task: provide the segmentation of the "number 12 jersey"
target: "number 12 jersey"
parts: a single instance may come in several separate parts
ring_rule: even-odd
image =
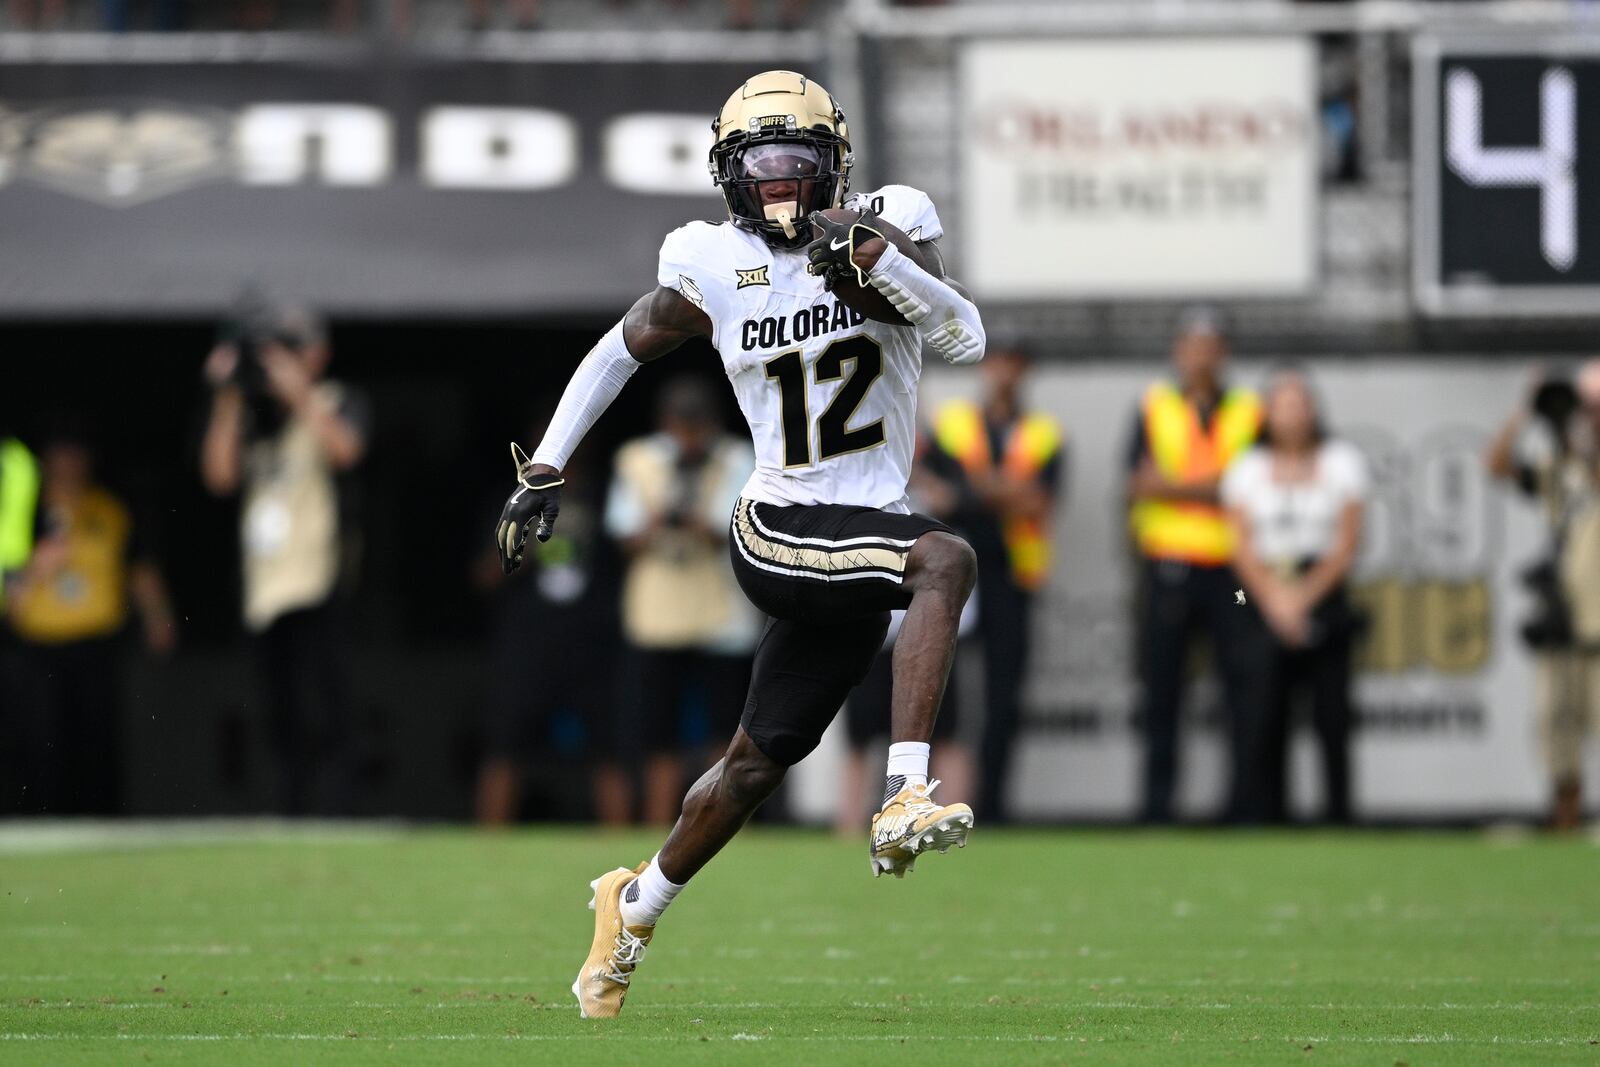
[[[712,338],[751,431],[757,464],[742,496],[773,505],[847,504],[907,513],[906,488],[914,453],[922,342],[915,328],[876,322],[843,305],[807,272],[804,251],[775,250],[757,236],[726,223],[691,222],[668,235],[661,248],[657,281],[702,308],[713,324]],[[848,199],[850,208],[872,207],[882,219],[918,242],[940,238],[943,230],[928,195],[909,187],[892,185]]]

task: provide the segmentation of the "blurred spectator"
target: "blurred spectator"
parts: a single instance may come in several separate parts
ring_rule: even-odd
[[[1131,529],[1143,562],[1139,665],[1142,686],[1141,719],[1147,745],[1142,819],[1157,823],[1171,822],[1177,766],[1178,722],[1193,632],[1203,624],[1211,638],[1229,713],[1234,782],[1228,812],[1237,816],[1244,773],[1242,705],[1249,674],[1235,637],[1240,618],[1234,605],[1233,532],[1218,502],[1218,482],[1229,463],[1256,439],[1261,416],[1259,398],[1249,389],[1228,387],[1222,378],[1228,349],[1219,315],[1209,308],[1194,308],[1183,314],[1171,356],[1177,381],[1160,380],[1147,387],[1135,419],[1127,453]]]
[[[173,31],[183,29],[185,24],[185,5],[183,0],[149,0],[149,28],[160,31]],[[126,32],[134,28],[134,19],[140,4],[135,0],[101,0],[102,22],[104,29],[111,32]]]
[[[10,21],[13,27],[29,29],[53,29],[62,28],[66,18],[67,10],[66,0],[9,0],[8,11]]]
[[[507,6],[510,10],[515,28],[523,30],[534,29],[538,22],[540,13],[540,0],[507,0]],[[493,0],[467,0],[469,26],[475,30],[483,30],[490,27],[493,16]]]
[[[581,747],[601,763],[593,782],[595,815],[608,826],[629,822],[628,787],[619,764],[608,755],[613,743],[614,662],[618,642],[616,564],[603,529],[599,495],[605,484],[592,474],[581,449],[565,469],[569,488],[563,499],[560,521],[548,543],[530,539],[528,561],[510,576],[504,575],[495,548],[487,545],[475,565],[475,585],[494,592],[484,756],[479,772],[476,807],[478,822],[491,825],[513,822],[521,813],[526,760],[533,752],[571,759]],[[537,441],[554,407],[532,426],[528,439]],[[501,494],[497,490],[493,507],[499,507]]]
[[[755,462],[750,444],[723,432],[714,394],[698,379],[678,379],[665,386],[659,403],[660,432],[626,443],[618,453],[605,516],[606,531],[620,542],[627,560],[622,601],[622,629],[631,649],[628,693],[619,706],[619,744],[645,757],[643,818],[653,824],[668,824],[677,816],[683,787],[682,712],[692,696],[700,696],[708,713],[711,738],[719,748],[733,733],[742,715],[758,623],[736,585],[725,547],[730,515]]]
[[[886,740],[891,735],[892,655],[904,612],[894,610],[884,645],[861,684],[851,692],[846,702],[845,721],[848,747],[836,814],[836,827],[841,835],[854,836],[860,832],[863,818],[878,809],[882,784],[881,757],[869,762],[866,751],[872,743]],[[960,471],[954,461],[932,446],[927,434],[919,432],[908,491],[913,511],[944,520],[951,520],[958,504]],[[953,665],[934,727],[931,772],[955,795],[971,795],[972,761],[968,747],[957,739],[959,686]],[[961,616],[957,637],[967,637],[977,620],[976,598],[969,598]]]
[[[241,29],[254,31],[269,30],[278,26],[280,19],[280,7],[277,0],[234,0],[232,7],[234,24]],[[347,33],[360,27],[361,0],[331,0],[327,7],[332,28]],[[154,0],[159,4],[174,4],[179,0]],[[112,2],[125,4],[129,0],[108,0]]]
[[[64,425],[47,437],[41,453],[40,509],[43,515],[39,539],[6,604],[20,668],[12,709],[26,736],[25,808],[55,814],[115,814],[120,808],[119,642],[131,600],[139,612],[146,648],[160,656],[171,652],[176,642],[175,624],[162,576],[121,501],[93,480],[94,457],[83,431]]]
[[[1240,816],[1248,821],[1287,822],[1286,767],[1292,705],[1299,690],[1308,691],[1312,724],[1321,746],[1326,822],[1347,823],[1350,819],[1351,660],[1357,621],[1344,585],[1358,551],[1370,478],[1364,457],[1351,443],[1329,437],[1310,382],[1300,370],[1284,369],[1272,376],[1266,388],[1261,443],[1238,458],[1224,475],[1220,491],[1236,533],[1235,567],[1249,602],[1244,615],[1253,624],[1241,640],[1250,651],[1251,671],[1265,682],[1251,688],[1265,699],[1261,707],[1234,709],[1246,718],[1250,794],[1242,798]]]
[[[1021,714],[1022,691],[1028,669],[1033,594],[1047,582],[1051,566],[1052,534],[1050,525],[1062,479],[1063,443],[1060,427],[1049,414],[1025,410],[1023,392],[1031,360],[1021,343],[992,343],[980,367],[984,390],[982,405],[963,400],[949,401],[936,413],[935,432],[939,448],[957,464],[960,497],[952,523],[968,537],[978,558],[978,628],[984,652],[985,717],[981,753],[980,812],[992,823],[1006,821],[1005,783]]]
[[[251,30],[265,30],[273,28],[277,22],[279,13],[277,0],[236,0],[233,5],[236,24],[242,29]]]
[[[0,611],[5,608],[8,594],[32,553],[39,483],[38,465],[31,451],[17,438],[0,431]],[[27,801],[19,789],[29,771],[21,720],[12,709],[18,708],[21,666],[17,647],[7,628],[0,625],[0,815],[16,811]]]
[[[29,560],[33,547],[40,475],[37,462],[33,454],[21,440],[13,436],[0,434],[0,606],[4,606],[10,583]]]
[[[727,0],[727,24],[730,29],[741,30],[755,29],[757,21],[757,0]],[[795,29],[802,25],[806,17],[809,6],[809,0],[778,0],[778,24],[781,29]]]
[[[362,461],[370,416],[364,400],[351,389],[322,377],[331,355],[322,323],[304,311],[243,307],[205,363],[205,375],[213,390],[210,419],[202,445],[202,478],[207,489],[220,497],[242,492],[243,620],[253,634],[268,695],[269,735],[275,762],[276,803],[284,813],[344,814],[350,810],[353,790],[345,633],[338,588],[349,583],[355,531],[348,484],[339,477]]]
[[[1322,179],[1328,182],[1352,182],[1360,179],[1359,150],[1357,134],[1359,84],[1357,76],[1356,40],[1346,35],[1329,35],[1320,39],[1318,57],[1318,82]]]
[[[1577,829],[1582,817],[1582,767],[1585,741],[1600,732],[1600,360],[1592,360],[1581,367],[1574,383],[1558,377],[1538,377],[1528,401],[1514,412],[1490,444],[1487,457],[1488,470],[1542,504],[1550,530],[1549,556],[1523,574],[1525,583],[1535,595],[1535,614],[1521,629],[1535,659],[1536,699],[1544,748],[1553,785],[1552,824],[1559,830]],[[1543,424],[1550,447],[1541,459],[1525,459],[1518,448],[1531,417]]]

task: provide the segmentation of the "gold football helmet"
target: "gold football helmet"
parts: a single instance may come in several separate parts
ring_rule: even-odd
[[[712,125],[716,135],[708,166],[725,199],[732,224],[755,233],[776,247],[799,248],[810,239],[810,227],[799,224],[808,213],[841,205],[848,187],[848,173],[853,161],[843,112],[826,89],[806,76],[792,71],[769,71],[750,78],[728,98]],[[761,192],[762,183],[792,183],[795,195],[768,202]]]

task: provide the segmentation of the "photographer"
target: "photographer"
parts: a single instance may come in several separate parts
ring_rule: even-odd
[[[652,824],[670,824],[683,795],[685,735],[682,712],[696,693],[703,699],[712,738],[730,735],[742,715],[759,624],[736,586],[727,551],[728,519],[755,464],[750,444],[724,432],[714,393],[698,379],[680,377],[663,387],[658,410],[660,432],[625,443],[617,455],[604,518],[607,533],[617,541],[626,560],[622,594],[622,628],[630,650],[616,726],[616,745],[629,763],[642,761],[644,770],[643,819]]]
[[[1547,556],[1522,576],[1536,600],[1535,612],[1521,630],[1535,657],[1536,697],[1542,737],[1554,787],[1552,825],[1561,830],[1577,829],[1582,817],[1581,775],[1584,740],[1600,730],[1600,583],[1600,361],[1584,363],[1574,381],[1543,375],[1536,378],[1528,403],[1514,412],[1490,444],[1486,459],[1489,472],[1540,502],[1549,525],[1550,547]],[[1541,425],[1550,446],[1540,459],[1525,459],[1520,447],[1531,422]]]
[[[205,376],[213,391],[210,417],[202,445],[202,479],[207,489],[217,496],[241,495],[240,528],[243,563],[243,617],[255,640],[266,687],[278,806],[285,813],[339,814],[349,810],[351,785],[344,629],[337,617],[338,588],[347,577],[353,524],[348,518],[349,493],[340,476],[354,469],[365,452],[368,422],[365,403],[346,387],[322,377],[331,355],[321,323],[308,312],[245,307],[226,328],[205,364]]]

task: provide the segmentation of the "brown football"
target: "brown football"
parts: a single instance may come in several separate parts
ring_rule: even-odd
[[[841,303],[873,320],[898,325],[905,325],[905,320],[882,294],[870,286],[860,287],[853,275],[837,283],[832,291]],[[926,268],[925,258],[914,242],[901,230],[880,219],[873,225],[901,251]],[[851,222],[859,217],[860,211],[846,208],[831,208],[818,213],[834,222]],[[813,233],[820,235],[814,226]]]

